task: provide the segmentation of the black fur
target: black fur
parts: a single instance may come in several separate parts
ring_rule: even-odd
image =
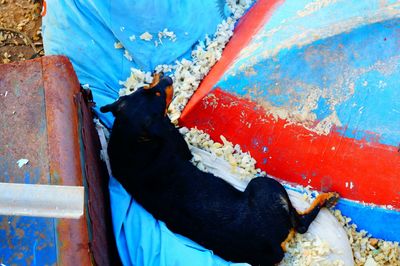
[[[212,250],[224,259],[235,262],[247,262],[253,265],[272,265],[280,261],[284,255],[281,244],[286,238],[291,228],[295,228],[302,233],[306,231],[320,209],[319,205],[311,216],[299,215],[293,207],[283,186],[273,179],[266,177],[257,177],[250,182],[244,192],[240,192],[221,179],[201,171],[189,162],[192,156],[184,139],[165,114],[165,97],[164,88],[173,82],[163,78],[158,85],[151,89],[142,88],[130,95],[122,97],[116,102],[101,108],[102,112],[112,111],[116,118],[111,135],[108,149],[113,175],[135,199],[140,204],[157,219],[164,221],[172,231],[186,236],[207,248]]]

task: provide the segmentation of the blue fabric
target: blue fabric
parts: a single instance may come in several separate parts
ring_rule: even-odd
[[[218,266],[231,264],[216,256],[210,251],[204,248],[192,241],[180,235],[172,233],[163,222],[157,220],[132,199],[117,180],[111,177],[109,186],[111,199],[112,208],[113,224],[119,252],[124,265],[181,265],[202,266],[213,265]]]
[[[70,58],[81,84],[89,84],[97,106],[95,110],[100,118],[108,127],[112,127],[113,119],[112,115],[99,113],[99,107],[114,101],[118,97],[119,81],[124,80],[129,76],[131,67],[151,72],[156,65],[173,63],[177,59],[189,56],[194,45],[207,34],[213,34],[224,15],[221,1],[215,0],[194,1],[190,0],[114,0],[110,1],[100,0],[58,0],[47,2],[47,13],[43,18],[43,38],[46,55],[59,54],[65,55]],[[163,266],[180,265],[204,266],[211,265],[226,265],[230,264],[187,238],[174,234],[161,222],[156,220],[138,204],[131,197],[115,179],[111,177],[109,186],[112,207],[113,227],[119,252],[124,265],[159,265]],[[147,31],[157,39],[157,33],[167,28],[178,36],[175,42],[163,38],[163,44],[155,47],[154,42],[147,42],[139,39],[140,34]],[[114,49],[114,43],[120,41],[132,56],[134,61],[128,61],[123,55],[124,49]],[[133,35],[137,36],[134,42],[128,38]]]
[[[134,67],[146,71],[153,71],[158,64],[169,64],[183,57],[189,57],[193,46],[207,34],[212,35],[227,12],[221,6],[221,0],[205,0],[199,1],[185,0],[115,0],[111,1],[99,0],[52,0],[47,2],[47,13],[43,18],[43,38],[46,55],[61,54],[69,57],[82,84],[89,83],[94,95],[94,99],[97,104],[95,111],[99,114],[99,107],[116,100],[120,86],[119,81],[125,80],[130,74],[130,69]],[[158,33],[166,28],[175,33],[178,40],[174,42],[168,39],[163,39],[163,44],[155,47],[154,41],[158,39]],[[124,47],[134,57],[132,62],[124,58],[124,49],[114,49],[114,43],[121,42]],[[102,116],[104,122],[111,128],[113,119],[111,113]],[[147,32],[153,35],[152,41],[148,42],[140,39],[140,34]],[[137,38],[133,41],[129,40],[132,35]]]

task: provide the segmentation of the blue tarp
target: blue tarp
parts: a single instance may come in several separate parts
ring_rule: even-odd
[[[99,113],[100,106],[114,101],[118,96],[118,92],[121,86],[118,82],[126,80],[132,67],[147,71],[153,71],[158,64],[169,64],[183,57],[189,57],[193,46],[207,34],[212,35],[226,14],[224,7],[220,2],[225,0],[204,0],[200,1],[182,0],[115,0],[111,1],[93,0],[59,0],[47,2],[47,13],[43,18],[43,38],[46,55],[61,54],[69,57],[81,83],[90,85],[97,105],[95,111]],[[158,33],[166,29],[175,32],[176,42],[163,38],[163,44],[156,47],[154,41],[158,40]],[[111,114],[99,114],[108,127],[111,127],[113,119]],[[150,41],[145,41],[139,38],[143,32],[149,32],[154,38]],[[116,42],[120,42],[125,49],[117,49],[113,48]],[[126,49],[134,60],[129,61],[124,55]],[[136,39],[131,41],[133,34]]]
[[[97,0],[60,0],[47,2],[47,13],[43,18],[43,38],[46,55],[59,54],[65,55],[70,58],[81,84],[89,84],[97,106],[95,110],[99,117],[108,127],[112,127],[113,117],[109,114],[105,115],[99,112],[100,107],[111,102],[118,98],[119,82],[126,79],[130,73],[130,68],[134,67],[146,71],[151,71],[159,64],[169,64],[183,57],[189,57],[191,51],[198,41],[204,38],[206,34],[212,35],[216,31],[216,27],[227,14],[227,9],[223,6],[225,1],[207,0],[197,1],[185,0],[115,0],[111,1]],[[111,177],[109,186],[111,199],[114,233],[121,258],[124,265],[200,265],[226,265],[230,264],[187,238],[171,233],[163,222],[156,220],[138,204],[131,197],[115,179]],[[155,46],[154,41],[158,39],[157,34],[165,29],[175,32],[176,42],[164,38],[162,45]],[[153,35],[153,41],[147,42],[138,37],[146,31]],[[134,60],[130,61],[123,56],[126,48]],[[121,42],[125,49],[118,49],[113,48],[115,42]]]

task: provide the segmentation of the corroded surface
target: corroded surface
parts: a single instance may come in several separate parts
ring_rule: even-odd
[[[50,182],[48,168],[47,139],[47,130],[45,113],[44,90],[42,82],[41,61],[35,61],[29,64],[23,66],[16,64],[0,67],[0,144],[0,172],[3,173],[0,178],[1,182],[30,183],[36,183],[47,184]],[[19,168],[17,162],[20,158],[26,158],[30,162],[25,166]]]
[[[46,102],[45,103],[46,107],[47,127],[49,137],[48,140],[49,149],[51,181],[53,184],[68,185],[82,185],[80,176],[81,170],[79,147],[78,140],[78,128],[77,105],[75,98],[75,94],[79,93],[79,83],[76,77],[73,69],[67,58],[64,57],[55,59],[57,57],[44,57],[42,61],[43,67],[43,80],[45,91]]]
[[[108,206],[107,179],[99,159],[99,150],[90,112],[81,94],[78,80],[68,59],[60,56],[54,56],[13,64],[0,66],[0,173],[0,182],[70,185],[84,185],[86,191],[85,216],[78,220],[23,217],[0,217],[0,263],[7,265],[90,265],[94,262],[99,265],[111,265],[118,259],[113,245],[110,215]],[[22,158],[28,159],[29,163],[18,168],[17,161]]]
[[[0,182],[6,182],[40,184],[50,184],[50,177],[48,167],[47,140],[47,130],[45,113],[44,92],[42,81],[41,63],[38,59],[29,64],[13,64],[0,67],[0,174]],[[44,261],[49,264],[56,263],[56,249],[54,243],[55,238],[53,233],[54,219],[23,217],[12,217],[0,216],[0,246],[2,263],[8,265],[13,263],[21,265],[30,265],[35,260]],[[28,164],[19,168],[16,161],[24,157],[29,160]]]
[[[87,211],[89,215],[88,223],[91,248],[96,265],[120,265],[120,262],[116,247],[112,230],[111,212],[110,207],[108,185],[108,177],[107,170],[104,163],[100,159],[100,151],[101,147],[97,132],[93,126],[93,119],[90,108],[91,95],[84,93],[76,95],[76,100],[80,103],[78,112],[79,116],[80,133],[79,140],[81,153],[85,156],[81,157],[84,170],[84,185],[87,189],[87,198],[89,199],[86,203]]]

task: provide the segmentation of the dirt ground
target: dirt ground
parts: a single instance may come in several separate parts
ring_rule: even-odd
[[[41,0],[0,0],[0,64],[2,64],[29,59],[33,56],[40,56],[44,54],[41,33],[41,15],[40,15],[42,8]]]

